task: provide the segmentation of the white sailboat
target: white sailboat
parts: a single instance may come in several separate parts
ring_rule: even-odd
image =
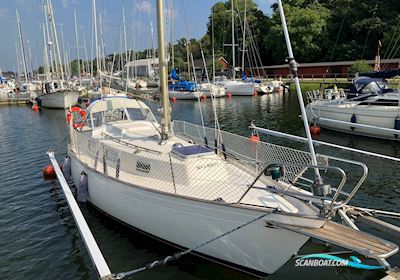
[[[46,74],[48,80],[45,82],[40,95],[38,95],[40,107],[41,106],[45,108],[64,109],[68,108],[77,104],[80,93],[79,91],[72,88],[64,81],[64,73],[62,65],[61,55],[58,40],[58,38],[51,0],[46,0],[46,4],[44,4],[44,14],[45,22],[43,28],[43,35],[45,46],[45,65],[47,65]],[[55,72],[55,78],[50,73],[51,67]],[[54,53],[54,67],[50,66],[53,60],[52,55]],[[50,60],[47,55],[47,50],[50,54]],[[50,29],[48,26],[50,23]],[[46,26],[46,32],[44,31]]]
[[[236,81],[236,71],[235,50],[236,46],[235,41],[235,32],[234,27],[235,29],[234,16],[234,1],[232,0],[231,3],[231,17],[232,25],[231,29],[232,33],[232,73],[233,71],[232,78],[234,80],[216,80],[215,83],[216,85],[223,86],[227,95],[228,94],[235,96],[252,96],[256,94],[255,87],[255,83],[251,82]],[[245,41],[245,26],[244,24],[243,37]],[[244,51],[243,53],[243,66],[244,64]]]
[[[116,219],[155,237],[185,248],[190,248],[252,220],[253,222],[247,226],[196,250],[198,254],[227,265],[258,275],[271,274],[289,260],[312,236],[378,259],[385,258],[397,252],[398,248],[395,244],[333,222],[331,218],[348,203],[362,183],[363,179],[347,194],[341,192],[346,176],[342,169],[318,163],[327,162],[325,157],[316,157],[308,131],[310,153],[253,140],[215,129],[207,128],[177,121],[171,124],[167,87],[167,72],[165,63],[163,1],[157,0],[157,6],[162,114],[161,125],[157,122],[149,108],[141,101],[124,98],[107,98],[93,102],[86,110],[87,125],[79,129],[70,128],[71,142],[69,146],[73,180],[77,186],[81,177],[86,176],[88,184],[88,200],[99,209]],[[318,169],[338,171],[342,178],[334,194],[330,194],[330,187],[323,183]],[[310,186],[313,191],[301,189],[298,183],[307,171],[315,171],[315,182]],[[358,162],[335,159],[340,162],[365,167]],[[215,139],[215,145],[207,144],[208,140]],[[356,241],[369,239],[364,244]],[[283,16],[283,9],[279,1],[279,7]]]

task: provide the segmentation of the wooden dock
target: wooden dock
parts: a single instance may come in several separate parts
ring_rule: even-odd
[[[30,100],[27,98],[9,98],[5,99],[0,99],[0,106],[3,105],[12,105],[25,104]]]
[[[386,276],[380,280],[400,280],[400,268],[398,267],[394,267],[391,271],[387,272],[387,276]]]

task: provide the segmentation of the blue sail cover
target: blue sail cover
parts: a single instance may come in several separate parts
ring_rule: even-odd
[[[172,70],[171,77],[173,80],[180,80],[180,78],[178,74],[177,73],[176,69],[175,68]]]
[[[381,78],[383,79],[392,78],[396,76],[400,76],[400,67],[399,69],[393,70],[382,71],[376,72],[377,71],[365,73],[361,73],[360,76],[364,76],[372,78]]]

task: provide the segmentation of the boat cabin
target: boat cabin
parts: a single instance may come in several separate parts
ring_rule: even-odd
[[[394,91],[386,80],[382,78],[359,77],[354,79],[352,85],[348,94],[348,99],[352,98],[357,97],[361,95],[379,95],[387,93],[392,92]]]
[[[49,82],[45,82],[44,85],[43,90],[43,94],[48,94],[52,93],[57,92],[64,89],[63,85],[61,81],[51,81]]]

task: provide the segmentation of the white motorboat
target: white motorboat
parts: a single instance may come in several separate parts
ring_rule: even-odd
[[[201,97],[201,92],[196,90],[197,91],[193,91],[177,90],[169,89],[168,92],[169,98],[173,100],[199,100],[197,99]]]
[[[224,87],[226,94],[230,94],[234,96],[253,96],[255,93],[255,84],[250,82],[245,82],[233,80],[216,79],[215,84],[215,85]]]
[[[216,85],[214,85],[210,83],[201,83],[199,87],[200,95],[208,98],[212,96],[211,95],[216,98],[225,97],[226,95],[224,87]]]
[[[315,123],[320,126],[327,129],[371,137],[400,141],[400,96],[399,92],[389,91],[385,93],[379,92],[379,89],[389,90],[388,84],[381,80],[378,84],[376,79],[369,79],[364,77],[356,79],[353,83],[355,87],[359,88],[360,94],[355,93],[347,94],[353,96],[349,99],[344,92],[336,90],[326,90],[323,94],[318,91],[308,92],[309,102],[306,108],[307,118],[310,123]],[[363,81],[363,86],[360,88],[360,81]],[[379,88],[379,84],[384,87]]]
[[[259,83],[261,84],[256,84],[255,87],[255,91],[259,94],[268,94],[273,92],[274,88],[269,84],[263,84]]]

